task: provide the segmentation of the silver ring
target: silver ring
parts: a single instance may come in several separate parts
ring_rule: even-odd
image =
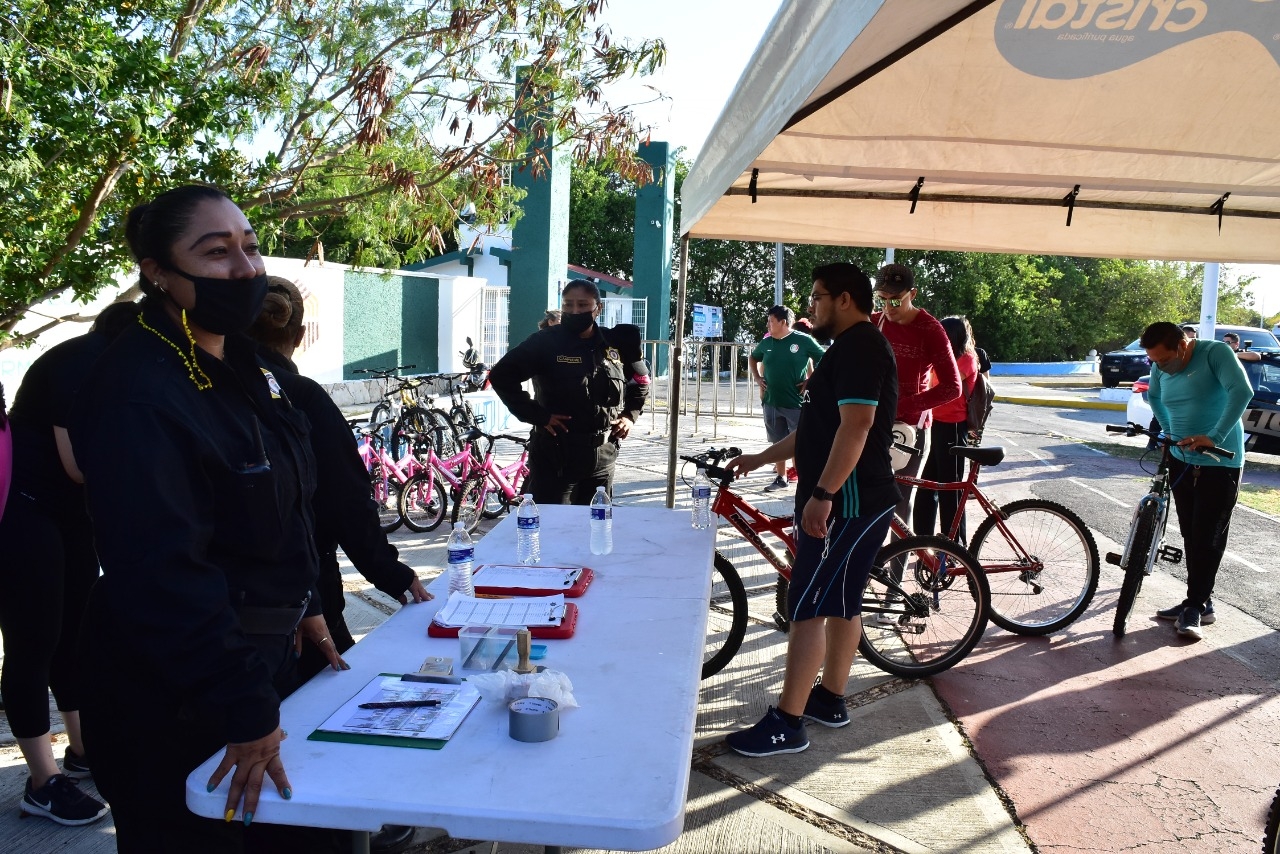
[[[329,642],[330,638],[326,637],[324,638],[323,638],[318,641],[318,645],[320,645]]]

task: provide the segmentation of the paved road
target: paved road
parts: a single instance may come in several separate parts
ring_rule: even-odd
[[[1145,441],[1106,435],[1102,425],[1117,422],[1118,412],[1023,406],[996,408],[988,430],[988,443],[999,441],[1008,451],[1005,464],[983,473],[983,482],[1002,480],[1014,471],[1027,480],[1031,494],[1062,503],[1079,513],[1092,530],[1122,544],[1127,533],[1134,505],[1150,487],[1150,472],[1155,472],[1155,459],[1145,462],[1108,456],[1085,446],[1083,442],[1113,442],[1141,448]],[[1280,520],[1238,504],[1232,525],[1227,556],[1220,571],[1215,598],[1233,605],[1273,629],[1280,629],[1280,564],[1274,559],[1276,541],[1280,540]],[[1246,466],[1244,482],[1280,487],[1280,474]],[[1172,545],[1182,545],[1176,515],[1171,513],[1167,538]],[[1183,565],[1160,564],[1158,570],[1185,582]],[[1279,661],[1272,678],[1280,678]],[[1250,455],[1258,461],[1276,458]]]

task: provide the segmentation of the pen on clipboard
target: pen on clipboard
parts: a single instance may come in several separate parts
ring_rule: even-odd
[[[363,709],[382,709],[435,707],[440,705],[440,701],[436,699],[430,699],[426,700],[411,700],[393,701],[371,702],[359,704],[358,708]]]

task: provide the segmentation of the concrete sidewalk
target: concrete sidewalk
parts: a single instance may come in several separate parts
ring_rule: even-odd
[[[1203,642],[1191,648],[1171,637],[1169,626],[1135,614],[1130,637],[1118,644],[1109,637],[1119,572],[1104,565],[1100,588],[1085,618],[1049,638],[1020,638],[992,628],[965,662],[930,681],[900,681],[858,661],[846,697],[854,723],[840,730],[810,727],[811,747],[805,753],[750,760],[727,751],[722,736],[759,718],[780,692],[786,638],[772,626],[775,575],[736,534],[721,528],[716,546],[736,565],[750,591],[752,616],[745,645],[727,668],[702,686],[684,833],[663,851],[696,854],[800,852],[1254,851],[1280,759],[1280,702],[1274,690],[1280,675],[1280,640],[1274,632],[1224,603],[1218,603],[1219,623]],[[110,818],[86,828],[63,828],[43,820],[18,821],[16,807],[27,774],[11,738],[0,750],[0,806],[0,850],[102,852],[115,850]],[[1018,407],[998,408],[989,431],[997,443],[1009,429],[1010,458],[983,475],[983,488],[997,503],[1030,496],[1080,449],[1066,440],[1028,450]],[[665,422],[645,415],[620,457],[616,495],[618,505],[663,506],[667,451]],[[714,444],[757,450],[766,444],[759,417],[719,419],[701,419],[701,434],[682,421],[680,450],[691,454]],[[347,617],[357,637],[379,624],[398,607],[346,566]],[[439,574],[445,562],[443,528],[430,534],[393,534],[404,558],[427,580]],[[420,828],[411,851],[537,854],[534,846],[452,839]],[[739,491],[767,511],[789,512],[792,494],[763,492],[772,475],[761,471],[741,483]],[[1140,605],[1165,604],[1182,595],[1177,580],[1158,572],[1147,581]],[[1100,553],[1120,546],[1095,529]],[[162,749],[168,733],[158,731],[153,749]],[[684,507],[688,489],[680,483],[676,494]]]

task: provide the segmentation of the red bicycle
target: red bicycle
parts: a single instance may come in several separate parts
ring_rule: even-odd
[[[909,537],[885,544],[879,552],[863,592],[862,614],[875,616],[864,620],[859,652],[875,666],[894,675],[915,678],[938,674],[960,661],[974,647],[985,631],[990,590],[977,562],[962,546],[943,537]],[[732,474],[718,464],[741,453],[738,448],[710,449],[694,456],[681,456],[682,460],[704,469],[708,477],[720,485],[711,509],[742,535],[780,575],[780,583],[789,581],[795,546],[791,529],[794,517],[765,514],[732,490]],[[725,667],[738,651],[744,639],[749,616],[747,591],[733,563],[717,550],[713,562],[714,582],[702,677],[707,678]],[[780,554],[762,538],[768,533],[784,545],[786,554]],[[784,628],[785,596],[774,619]]]

